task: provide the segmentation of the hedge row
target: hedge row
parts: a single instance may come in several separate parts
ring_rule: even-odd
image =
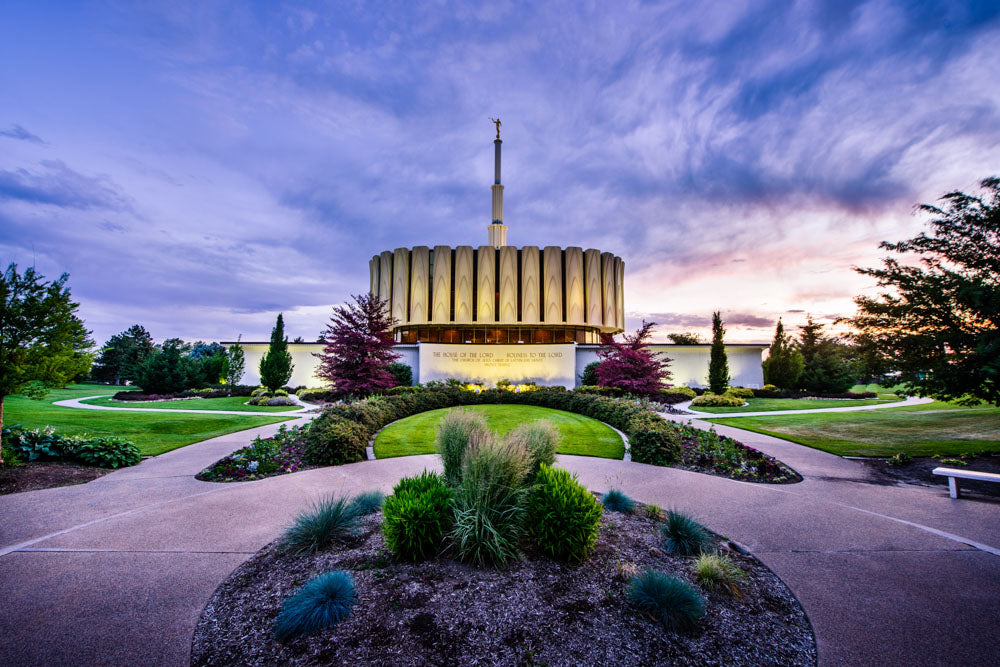
[[[753,396],[757,398],[794,399],[811,398],[834,399],[873,399],[878,397],[877,392],[852,392],[830,393],[821,393],[797,390],[782,390],[778,389],[774,390],[754,389]]]
[[[311,426],[304,439],[306,460],[318,465],[334,465],[364,460],[366,443],[378,430],[396,420],[430,410],[466,405],[489,404],[510,404],[533,405],[576,413],[602,421],[623,432],[629,437],[633,461],[666,466],[681,459],[682,449],[680,438],[675,428],[649,408],[633,402],[581,391],[550,388],[518,393],[493,389],[477,393],[449,387],[402,391],[354,403],[338,404],[327,407]]]

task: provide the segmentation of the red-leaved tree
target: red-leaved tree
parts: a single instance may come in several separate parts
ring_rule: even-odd
[[[352,295],[354,302],[334,307],[331,319],[321,337],[325,345],[323,351],[314,355],[320,359],[317,375],[330,382],[337,394],[361,397],[393,387],[397,381],[388,369],[389,364],[400,356],[393,351],[394,340],[391,328],[395,322],[389,314],[386,301],[372,294]]]
[[[668,369],[670,359],[656,355],[649,348],[649,339],[654,322],[644,322],[634,335],[624,334],[622,342],[615,341],[611,335],[606,334],[602,335],[602,347],[598,352],[601,362],[597,369],[598,381],[601,386],[617,387],[635,395],[651,395],[664,388],[671,375]]]

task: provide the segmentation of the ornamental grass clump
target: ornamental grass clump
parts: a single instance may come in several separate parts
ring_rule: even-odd
[[[273,630],[277,641],[284,642],[297,637],[314,633],[341,622],[348,617],[356,600],[356,592],[352,577],[341,569],[326,572],[311,579],[294,595],[286,599],[274,623]]]
[[[529,497],[527,518],[531,533],[540,549],[555,558],[572,562],[581,562],[595,545],[603,509],[594,496],[567,471],[542,464]]]
[[[705,610],[704,599],[693,586],[684,580],[656,570],[647,570],[632,579],[628,592],[628,598],[633,605],[671,631],[693,630],[704,616]]]
[[[666,548],[669,552],[684,556],[697,556],[711,547],[712,539],[706,528],[689,516],[674,510],[667,511],[665,524],[660,528],[665,541]]]
[[[695,578],[702,587],[709,590],[723,590],[735,596],[740,596],[739,582],[747,577],[728,556],[703,553],[696,558],[692,566]]]
[[[444,537],[450,531],[453,521],[451,503],[452,491],[444,482],[440,475],[425,470],[421,475],[402,479],[394,488],[393,494],[386,499],[383,508],[383,530],[388,548],[401,560],[420,561],[435,556],[440,551]]]
[[[285,532],[280,543],[283,549],[296,553],[313,553],[326,548],[335,543],[343,543],[356,535],[359,515],[353,503],[344,497],[335,497],[331,495],[322,498],[315,502],[310,509],[299,514]]]
[[[461,469],[461,480],[453,496],[454,527],[451,533],[454,545],[461,560],[475,564],[501,567],[518,557],[519,552],[518,544],[522,535],[528,494],[526,482],[531,464],[529,454],[520,438],[499,438],[490,431],[475,430],[471,435]]]
[[[442,459],[445,482],[450,486],[457,486],[461,480],[463,459],[473,433],[489,432],[489,428],[485,417],[481,412],[459,409],[450,410],[436,427],[435,448]]]
[[[385,494],[377,490],[360,493],[352,499],[351,504],[359,516],[366,516],[372,514],[381,510],[385,500]]]
[[[635,502],[621,490],[615,489],[611,489],[601,497],[601,502],[605,508],[612,511],[627,514],[631,514],[635,509]]]
[[[528,483],[533,482],[542,464],[554,466],[556,452],[561,440],[561,435],[556,427],[550,421],[542,419],[537,421],[525,423],[508,432],[506,436],[508,440],[519,442],[526,452],[529,460]]]

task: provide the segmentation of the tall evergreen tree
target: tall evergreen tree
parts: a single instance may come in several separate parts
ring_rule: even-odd
[[[727,355],[725,351],[724,338],[725,331],[720,312],[716,310],[713,314],[712,332],[713,337],[710,352],[710,360],[708,374],[708,382],[710,391],[717,394],[721,394],[725,392],[728,386],[730,378]]]
[[[794,389],[803,370],[804,362],[802,354],[795,348],[790,336],[785,333],[784,327],[781,319],[779,318],[772,343],[769,349],[769,357],[762,363],[764,382],[768,384],[772,384],[781,389]]]
[[[89,370],[92,360],[89,350],[93,344],[83,322],[77,315],[78,303],[73,301],[67,285],[68,273],[49,283],[31,267],[20,273],[12,262],[0,277],[0,428],[2,424],[4,399],[8,396],[31,389],[34,396],[44,395],[45,387],[58,386]]]
[[[245,371],[245,355],[240,343],[241,337],[240,333],[236,342],[228,347],[228,351],[224,368],[225,379],[230,386],[238,385],[242,379]]]
[[[649,338],[655,322],[644,322],[634,335],[623,335],[623,342],[616,342],[610,334],[602,336],[603,347],[597,351],[601,361],[596,370],[599,386],[616,387],[632,394],[641,395],[654,394],[665,387],[671,376],[667,366],[671,360],[657,355],[649,349]]]
[[[400,356],[393,351],[394,341],[391,328],[395,321],[388,312],[387,301],[371,294],[352,295],[353,303],[335,307],[330,321],[321,337],[325,345],[323,351],[315,355],[321,360],[317,375],[328,381],[338,394],[346,396],[363,396],[395,386],[397,381],[388,366]]]
[[[135,371],[135,382],[147,394],[171,394],[187,389],[192,379],[191,372],[194,362],[190,362],[183,354],[188,351],[188,346],[181,340],[177,338],[172,338],[165,341],[160,348],[148,357],[144,361]],[[197,384],[198,378],[193,378]]]
[[[282,387],[289,381],[294,367],[288,348],[288,342],[284,332],[283,316],[280,312],[277,317],[276,324],[272,331],[268,350],[261,359],[259,369],[262,384],[272,391]]]
[[[128,381],[134,381],[137,370],[154,351],[154,344],[151,336],[145,328],[137,324],[124,331],[114,335],[107,341],[101,350],[92,370],[92,377],[96,380],[118,385]]]
[[[844,355],[843,346],[835,340],[824,336],[823,331],[825,325],[817,322],[809,315],[807,319],[807,324],[801,327],[798,347],[803,359],[803,370],[797,382],[798,388],[817,393],[839,393],[847,391],[854,384],[855,378],[854,371]]]
[[[885,361],[922,394],[945,400],[956,400],[972,403],[981,400],[1000,406],[1000,177],[981,180],[982,194],[972,195],[957,191],[943,195],[940,206],[922,204],[918,210],[931,216],[929,232],[898,243],[882,242],[881,247],[902,257],[885,257],[882,268],[858,269],[861,274],[875,278],[883,292],[875,297],[857,296],[858,313],[849,321],[859,334],[864,334]],[[903,261],[902,255],[918,261]]]

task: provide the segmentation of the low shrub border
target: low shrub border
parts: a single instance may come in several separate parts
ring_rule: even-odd
[[[23,461],[64,461],[105,468],[113,468],[126,467],[138,464],[141,460],[141,453],[134,443],[123,438],[82,435],[62,435],[57,433],[50,427],[26,430],[17,425],[6,426],[2,427],[2,440],[4,449],[13,452],[17,459]]]
[[[706,431],[669,422],[657,414],[651,401],[607,397],[584,391],[547,388],[519,392],[491,389],[475,392],[452,387],[429,388],[413,388],[352,403],[340,403],[328,406],[303,432],[298,445],[302,452],[302,463],[322,466],[358,462],[365,459],[365,446],[380,429],[392,422],[419,413],[435,409],[482,404],[523,404],[562,410],[591,417],[623,432],[629,439],[632,461],[663,466],[678,466],[687,469],[746,481],[780,483],[799,481],[797,473],[773,458],[712,431]]]

